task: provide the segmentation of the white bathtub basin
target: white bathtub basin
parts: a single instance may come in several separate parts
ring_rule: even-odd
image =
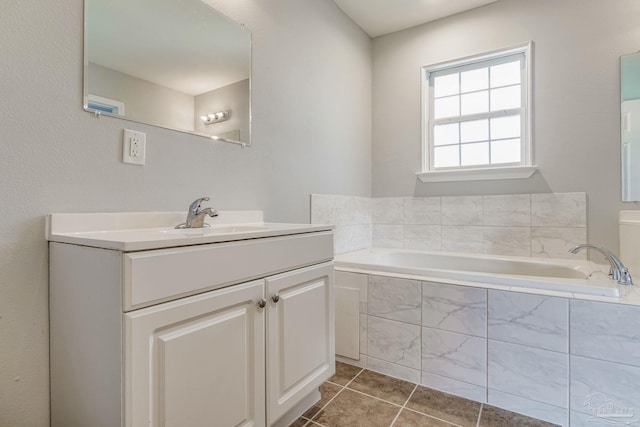
[[[616,297],[620,295],[618,287],[606,274],[608,267],[581,260],[550,260],[530,258],[428,252],[392,249],[370,249],[336,256],[336,267],[368,271],[376,271],[420,276],[429,279],[441,279],[524,288],[542,289],[555,291]]]

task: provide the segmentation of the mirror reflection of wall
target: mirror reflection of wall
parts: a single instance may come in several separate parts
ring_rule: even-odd
[[[84,107],[89,111],[209,137],[214,135],[250,144],[250,78],[251,34],[241,26],[218,13],[202,0],[85,0],[85,93]],[[200,117],[226,110],[225,119],[207,124]]]
[[[621,124],[622,184],[622,201],[640,201],[640,53],[621,56]]]

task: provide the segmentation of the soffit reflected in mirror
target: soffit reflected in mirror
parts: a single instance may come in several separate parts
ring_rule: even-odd
[[[622,174],[622,201],[640,201],[640,52],[622,56],[620,61],[621,67],[621,153],[622,162],[621,166]]]
[[[85,59],[84,108],[88,111],[204,136],[250,144],[250,102],[251,32],[219,13],[203,0],[85,0]]]

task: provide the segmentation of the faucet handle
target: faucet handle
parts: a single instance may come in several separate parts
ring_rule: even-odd
[[[202,197],[197,199],[190,204],[189,211],[194,213],[198,211],[203,201],[208,201],[211,199],[208,197]]]
[[[627,267],[622,267],[620,270],[620,275],[619,279],[617,283],[623,285],[633,285],[633,281],[631,275]]]

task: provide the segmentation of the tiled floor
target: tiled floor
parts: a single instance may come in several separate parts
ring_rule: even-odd
[[[360,368],[337,362],[336,374],[321,386],[321,400],[293,423],[292,427],[422,427],[449,427],[453,426],[472,427],[550,427],[552,424],[490,406],[440,392]]]

